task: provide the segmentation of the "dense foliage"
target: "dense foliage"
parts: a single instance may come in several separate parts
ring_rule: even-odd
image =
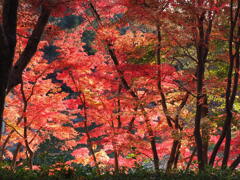
[[[170,179],[179,176],[190,178],[213,178],[223,173],[224,177],[239,177],[234,170],[239,169],[240,157],[240,95],[239,88],[240,62],[239,58],[240,38],[240,0],[232,0],[100,0],[96,1],[80,0],[4,0],[0,2],[0,121],[0,162],[7,163],[1,170],[2,175],[15,171],[12,178],[17,178],[20,173],[35,177],[40,176],[44,173],[43,164],[50,166],[53,170],[53,176],[62,176],[65,171],[76,177],[74,173],[91,171],[90,175],[105,178],[107,172],[114,172],[116,176],[129,178],[137,176],[163,176]],[[63,171],[58,171],[59,162],[70,168]],[[78,168],[88,166],[88,171],[71,169],[70,166]],[[49,177],[49,166],[46,171]],[[108,178],[116,178],[111,174]],[[24,168],[32,169],[25,172]],[[201,174],[195,174],[199,169]]]

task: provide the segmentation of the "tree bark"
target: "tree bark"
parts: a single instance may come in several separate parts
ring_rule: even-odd
[[[13,65],[13,60],[15,52],[16,42],[17,13],[18,5],[18,0],[5,0],[3,6],[3,13],[2,17],[3,19],[3,23],[0,27],[0,55],[1,59],[0,64],[0,119],[0,141],[1,141],[3,121],[3,114],[5,103],[5,98],[8,92],[14,87],[21,82],[21,77],[24,70],[36,52],[37,51],[37,47],[41,39],[42,34],[50,16],[51,9],[43,6],[42,6],[40,15],[36,25],[35,26],[32,34],[28,41],[27,45],[17,62]]]
[[[195,146],[194,150],[193,150],[189,160],[186,167],[186,171],[189,170],[190,167],[194,156],[195,156],[197,149]]]
[[[176,158],[178,147],[180,143],[179,140],[174,140],[173,143],[171,150],[170,156],[167,164],[167,171],[171,170],[173,165]]]
[[[2,24],[0,24],[0,55],[1,59],[0,64],[0,113],[0,141],[1,141],[3,125],[3,113],[5,104],[6,90],[8,86],[9,80],[9,75],[12,67],[15,50],[16,42],[16,36],[17,18],[18,0],[5,0],[2,8],[3,10],[2,19],[3,17]]]
[[[201,121],[203,114],[204,107],[204,103],[203,102],[206,95],[204,93],[204,79],[205,65],[208,54],[208,46],[211,32],[212,28],[213,15],[211,11],[207,12],[211,14],[209,17],[207,27],[205,30],[204,26],[204,24],[206,20],[205,15],[206,11],[203,11],[199,17],[197,18],[198,28],[197,26],[198,30],[197,36],[199,40],[196,39],[197,61],[196,78],[197,76],[197,86],[196,91],[197,89],[196,108],[195,121],[194,130],[194,134],[196,145],[197,150],[198,164],[199,170],[204,170],[206,162],[205,161],[203,154],[203,141],[201,131]]]
[[[208,149],[210,136],[209,133],[209,122],[207,117],[208,115],[208,103],[206,93],[205,95],[204,93],[203,98],[202,114],[201,116],[202,118],[206,118],[206,122],[203,122],[202,125],[202,131],[203,147],[203,160],[207,165],[208,161]]]
[[[157,47],[156,58],[156,62],[158,66],[157,77],[157,85],[161,98],[161,103],[164,114],[167,120],[167,123],[170,128],[173,129],[173,128],[178,131],[181,131],[182,127],[180,127],[179,122],[179,116],[182,109],[186,104],[187,100],[189,96],[189,93],[186,94],[183,99],[176,111],[176,115],[173,119],[168,110],[168,108],[165,95],[162,89],[162,85],[161,68],[161,44],[162,38],[161,33],[161,29],[160,25],[158,25],[156,26],[157,32],[157,43],[158,41]],[[172,146],[169,159],[167,163],[167,171],[168,171],[173,168],[172,167],[174,163],[177,165],[179,151],[177,151],[181,149],[178,149],[181,143],[181,140],[174,140]],[[174,123],[174,127],[172,123],[172,121]]]
[[[180,148],[181,150],[181,141],[178,145],[175,158],[174,161],[174,169],[177,169],[177,166],[179,158],[181,153]]]
[[[22,146],[22,144],[20,143],[18,143],[13,155],[13,157],[11,167],[12,170],[15,171],[17,159],[17,156],[19,151]]]
[[[48,20],[50,16],[51,11],[48,7],[42,6],[41,11],[41,13],[36,24],[32,33],[25,48],[20,57],[17,61],[12,69],[11,76],[10,74],[10,79],[8,87],[8,92],[14,87],[21,82],[21,80],[22,74],[24,70],[33,57],[37,50],[38,45],[41,39],[44,29],[48,22]]]
[[[235,50],[236,52],[231,59],[234,61],[235,58],[235,73],[233,79],[233,85],[232,89],[231,96],[226,99],[229,102],[227,103],[226,104],[227,120],[226,137],[225,147],[224,151],[224,155],[222,163],[222,169],[226,168],[228,162],[230,150],[231,144],[231,127],[233,116],[232,114],[233,106],[237,93],[239,77],[240,68],[239,55],[239,46],[240,40],[238,40],[237,44],[236,42]],[[238,25],[238,28],[237,37],[240,37],[240,25]],[[240,2],[239,5],[240,7]]]
[[[226,118],[224,122],[223,129],[219,139],[214,147],[213,151],[210,158],[209,164],[210,166],[214,166],[214,162],[220,147],[226,136],[226,141],[224,151],[224,157],[222,163],[222,168],[224,169],[227,165],[228,160],[229,156],[231,141],[231,125],[233,116],[232,113],[233,106],[235,99],[238,86],[239,73],[239,39],[238,41],[237,39],[238,43],[236,43],[235,49],[236,53],[234,55],[234,49],[233,45],[234,39],[234,34],[237,24],[239,18],[240,4],[240,0],[237,1],[237,7],[234,15],[234,5],[233,0],[231,0],[230,3],[230,28],[228,44],[229,44],[229,58],[230,62],[228,72],[227,83],[225,101],[225,106]],[[234,80],[232,79],[234,67],[234,58],[235,60],[235,71]],[[237,35],[240,36],[240,29],[238,24],[238,26]],[[232,82],[234,81],[233,88],[232,86]]]

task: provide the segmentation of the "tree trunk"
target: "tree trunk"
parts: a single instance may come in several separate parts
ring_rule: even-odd
[[[114,168],[115,174],[119,174],[119,167],[118,154],[117,150],[115,148],[114,153]]]
[[[235,48],[235,53],[231,59],[232,59],[233,62],[235,58],[235,73],[233,79],[233,85],[232,89],[231,96],[226,99],[226,100],[230,102],[225,104],[229,105],[226,108],[226,109],[228,120],[226,131],[226,140],[224,152],[224,155],[222,163],[222,167],[223,169],[227,167],[227,165],[229,157],[231,142],[231,127],[233,116],[232,114],[233,106],[237,93],[239,77],[240,68],[239,49],[240,40],[238,38]],[[238,37],[240,37],[240,25],[238,25],[237,36]],[[239,9],[240,7],[240,1],[239,3]]]
[[[174,169],[178,168],[177,167],[177,164],[180,156],[181,150],[180,152],[181,146],[181,141],[178,145],[178,146],[176,154],[174,161]]]
[[[0,55],[1,59],[0,64],[0,113],[0,141],[1,141],[3,125],[3,115],[5,103],[6,92],[8,85],[9,81],[9,77],[11,70],[15,51],[16,41],[16,36],[17,18],[18,0],[5,0],[3,4],[2,11],[3,9],[2,20],[2,24],[0,24]]]
[[[197,82],[197,86],[196,91],[197,89],[196,108],[195,120],[194,133],[195,141],[197,150],[198,164],[199,170],[204,170],[206,162],[205,163],[203,148],[203,141],[201,131],[201,120],[203,115],[204,109],[204,101],[206,97],[206,94],[204,94],[204,79],[205,65],[208,54],[208,46],[211,32],[212,28],[213,17],[214,17],[211,11],[209,11],[210,14],[207,20],[205,16],[205,12],[204,10],[198,18],[197,17],[198,27],[198,36],[199,40],[195,40],[197,41],[196,47],[197,53],[197,67],[196,72]],[[205,26],[204,24],[206,20],[208,23],[205,30]]]
[[[100,175],[100,170],[97,160],[93,147],[91,137],[89,133],[87,123],[87,119],[86,119],[87,117],[85,113],[85,117],[84,126],[86,132],[87,138],[88,147],[90,152],[91,152],[95,165],[97,172],[98,175]],[[84,106],[84,110],[85,109],[84,111],[86,110]],[[85,104],[84,105],[85,107]]]
[[[195,120],[194,131],[194,135],[197,149],[197,153],[199,169],[202,170],[204,169],[204,165],[203,152],[203,147],[201,131],[201,121],[202,107],[202,103],[201,103],[203,96],[203,86],[204,70],[205,66],[203,61],[201,58],[198,60],[197,73],[197,92],[196,111]]]
[[[14,172],[16,167],[17,156],[19,151],[22,146],[22,144],[20,143],[18,143],[13,155],[13,157],[11,167],[11,168]]]
[[[230,28],[228,44],[229,44],[229,58],[230,62],[228,71],[227,84],[226,90],[225,105],[226,118],[224,123],[222,132],[219,139],[214,147],[209,163],[209,165],[213,166],[216,157],[219,149],[222,143],[226,136],[226,139],[224,151],[224,155],[222,163],[222,169],[226,168],[229,156],[231,141],[231,127],[233,115],[232,114],[233,105],[235,100],[237,90],[238,86],[239,72],[239,39],[236,39],[237,42],[235,46],[235,51],[233,46],[234,38],[234,34],[236,27],[238,27],[237,31],[237,35],[239,38],[240,34],[240,27],[237,23],[239,19],[240,4],[239,0],[237,2],[235,14],[234,13],[234,6],[233,0],[231,0],[229,5],[230,9]],[[232,79],[234,67],[234,58],[235,60],[235,74],[233,79]],[[233,83],[233,88],[232,85],[232,81]]]
[[[176,156],[178,152],[178,147],[180,143],[179,140],[174,140],[172,146],[170,155],[167,165],[167,171],[171,170],[173,165],[176,158]]]
[[[232,170],[236,169],[240,162],[240,155],[238,155],[238,156],[232,163],[230,167],[231,171]]]
[[[194,150],[193,150],[189,160],[186,167],[186,171],[189,170],[190,167],[194,156],[195,156],[197,149],[195,146]]]
[[[5,98],[8,92],[14,87],[21,82],[22,73],[36,52],[37,51],[37,47],[41,39],[42,34],[50,16],[51,10],[44,6],[42,6],[40,15],[37,22],[36,26],[35,26],[32,34],[29,39],[26,47],[20,57],[17,61],[13,68],[13,60],[15,52],[16,42],[17,15],[18,4],[18,0],[4,0],[3,8],[2,23],[0,26],[0,55],[1,59],[0,64],[0,119],[0,140],[1,142],[3,123],[3,115],[5,104]]]

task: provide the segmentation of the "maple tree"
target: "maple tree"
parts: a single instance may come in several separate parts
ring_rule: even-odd
[[[66,12],[63,10],[77,3],[73,1],[67,2],[69,1],[32,1],[30,0],[25,2],[16,0],[7,0],[1,2],[1,29],[0,33],[1,43],[1,69],[1,86],[0,90],[1,94],[0,115],[2,125],[2,116],[4,108],[4,103],[6,94],[14,87],[21,82],[21,76],[26,67],[38,49],[38,45],[41,40],[44,30],[47,25],[49,18],[51,14],[55,16],[62,16]],[[26,42],[20,40],[20,44],[24,43],[25,48],[19,52],[22,54],[16,60],[16,55],[15,51],[19,42],[18,37],[24,37]],[[52,32],[57,30],[50,27],[48,27],[48,36]],[[40,7],[40,13],[38,12]]]
[[[236,169],[240,164],[239,143],[239,119],[240,109],[238,84],[239,86],[240,1],[236,0],[215,1],[211,0],[190,1],[184,0],[136,0],[63,1],[23,1],[5,0],[1,8],[0,51],[1,59],[0,70],[1,124],[6,123],[6,131],[1,134],[1,160],[11,157],[13,170],[20,158],[26,158],[31,169],[33,168],[34,155],[40,144],[52,136],[64,141],[63,150],[71,150],[75,159],[67,162],[95,166],[98,174],[112,168],[117,175],[123,167],[131,168],[148,160],[152,161],[156,172],[162,168],[168,171],[179,168],[184,169],[194,169],[205,170],[206,166]],[[57,23],[68,15],[81,16],[83,22],[65,29]],[[46,47],[56,47],[56,57],[53,61],[46,59]],[[14,151],[8,150],[13,145]],[[68,93],[64,88],[68,87]]]

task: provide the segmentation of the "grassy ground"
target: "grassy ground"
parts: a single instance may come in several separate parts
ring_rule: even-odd
[[[99,176],[93,168],[89,167],[84,167],[84,166],[72,168],[68,168],[61,166],[63,167],[54,167],[56,168],[48,167],[43,167],[39,170],[27,170],[23,168],[19,168],[14,171],[10,170],[6,168],[0,168],[0,180],[240,180],[240,172],[236,171],[232,172],[228,170],[223,171],[215,169],[207,169],[206,172],[197,174],[192,171],[175,171],[167,173],[164,172],[154,173],[141,168],[142,169],[135,169],[124,173],[114,174],[110,172],[106,172]]]

